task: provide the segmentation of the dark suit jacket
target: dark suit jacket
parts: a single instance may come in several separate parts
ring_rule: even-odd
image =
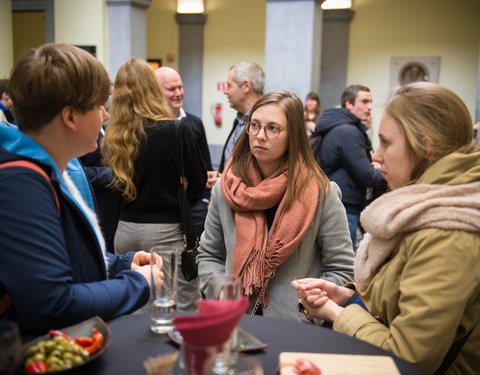
[[[187,123],[194,139],[197,143],[200,152],[208,172],[209,171],[213,170],[210,154],[205,131],[204,126],[202,120],[198,117],[190,113],[186,112],[186,117],[184,121]],[[201,198],[209,199],[211,191],[210,189],[205,188],[201,196]]]
[[[97,214],[105,239],[107,250],[114,253],[114,237],[119,219],[120,205],[120,196],[118,192],[106,186],[114,179],[109,168],[102,165],[102,156],[100,150],[100,144],[103,136],[100,132],[97,142],[98,146],[97,150],[81,157],[80,160],[84,168],[85,173],[93,189],[97,206]]]

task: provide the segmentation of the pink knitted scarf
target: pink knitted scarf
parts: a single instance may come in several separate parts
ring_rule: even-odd
[[[359,286],[383,264],[396,253],[401,240],[406,233],[425,228],[454,229],[469,231],[480,231],[480,182],[458,185],[416,184],[400,188],[379,197],[362,212],[360,220],[367,233],[358,248],[355,263],[355,282]]]
[[[312,222],[317,207],[319,191],[318,185],[314,179],[307,187],[302,198],[296,196],[288,211],[285,210],[287,183],[287,165],[283,166],[267,178],[263,179],[255,166],[251,163],[249,167],[248,174],[253,186],[248,186],[238,177],[233,172],[230,161],[223,172],[221,186],[224,199],[235,212],[236,236],[233,257],[232,273],[240,276],[242,281],[242,289],[245,295],[250,295],[263,292],[262,304],[267,307],[268,303],[267,282],[274,274],[276,268],[286,261],[297,248]],[[264,211],[278,204],[279,204],[269,233]],[[299,173],[303,175],[308,172],[303,167]]]

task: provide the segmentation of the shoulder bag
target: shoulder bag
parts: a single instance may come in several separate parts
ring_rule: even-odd
[[[198,242],[198,238],[195,236],[193,224],[190,207],[182,180],[184,176],[183,143],[183,121],[175,120],[175,131],[177,144],[179,165],[179,171],[177,192],[179,205],[179,209],[183,235],[184,248],[181,254],[181,269],[186,281],[191,281],[198,276],[198,266],[196,262]]]

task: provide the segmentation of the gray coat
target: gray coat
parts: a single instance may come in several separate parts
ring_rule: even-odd
[[[350,239],[345,210],[341,202],[341,192],[337,185],[332,181],[330,191],[324,202],[320,200],[312,223],[299,246],[289,259],[276,269],[275,276],[268,282],[269,302],[268,307],[262,307],[264,316],[305,321],[303,314],[299,312],[297,294],[290,284],[292,280],[308,277],[322,277],[339,285],[353,280],[354,256]],[[198,256],[200,289],[209,298],[213,298],[215,286],[215,279],[219,274],[231,273],[233,253],[236,233],[235,220],[235,213],[226,202],[221,191],[221,181],[217,181],[213,189],[204,231],[201,237]],[[252,296],[251,300],[253,308],[256,296]]]

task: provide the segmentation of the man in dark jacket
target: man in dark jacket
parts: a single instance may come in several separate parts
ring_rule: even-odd
[[[350,233],[354,249],[356,242],[356,234],[360,213],[366,205],[366,188],[385,183],[380,170],[373,167],[370,154],[371,150],[371,143],[366,133],[366,127],[361,123],[368,120],[372,107],[372,96],[368,87],[357,85],[351,85],[342,93],[341,108],[330,108],[325,111],[316,122],[315,133],[322,137],[320,150],[316,156],[317,161],[330,179],[338,184],[342,192],[342,201],[346,209]]]

